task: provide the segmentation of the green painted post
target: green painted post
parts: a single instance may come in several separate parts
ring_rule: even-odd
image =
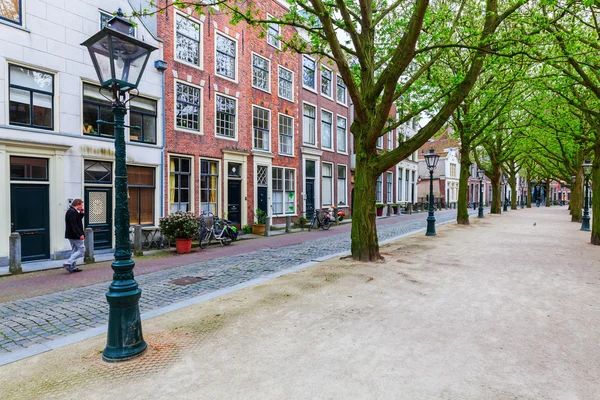
[[[107,343],[102,355],[103,360],[111,362],[122,361],[135,357],[146,349],[147,345],[143,338],[139,305],[141,290],[134,278],[133,268],[135,264],[131,257],[129,230],[130,229],[127,190],[126,148],[124,136],[124,118],[127,111],[123,103],[118,101],[113,104],[115,143],[115,234],[116,238],[115,255],[115,261],[110,265],[114,272],[112,282],[106,295],[109,306],[109,313]]]

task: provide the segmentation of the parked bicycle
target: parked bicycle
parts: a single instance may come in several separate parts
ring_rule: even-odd
[[[331,218],[329,213],[326,213],[319,209],[318,209],[313,212],[313,218],[308,228],[309,232],[313,226],[317,229],[321,228],[324,230],[328,230],[331,225]]]
[[[212,226],[208,227],[204,226],[200,228],[199,241],[200,247],[204,249],[214,240],[219,242],[222,246],[227,245],[236,240],[238,235],[237,229],[230,220],[222,219],[210,212],[202,213],[202,219],[204,216],[211,217],[212,215]]]

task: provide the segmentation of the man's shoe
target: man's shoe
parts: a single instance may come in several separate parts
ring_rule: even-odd
[[[82,272],[82,270],[76,267],[72,269],[68,272],[74,273],[78,272]]]

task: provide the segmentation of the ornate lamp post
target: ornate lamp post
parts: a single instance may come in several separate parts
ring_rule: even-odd
[[[504,185],[504,197],[503,212],[507,212],[507,182],[508,180],[506,176],[504,175],[502,175],[502,181]]]
[[[591,162],[588,158],[582,165],[583,171],[584,171],[585,187],[584,212],[582,218],[581,231],[591,231],[590,226],[589,200],[589,177],[591,172],[592,166]]]
[[[521,201],[520,203],[521,209],[524,209],[525,206],[524,201],[524,196],[525,190],[524,192],[525,186],[525,182],[521,179],[520,178],[521,196]]]
[[[538,185],[537,183],[535,187],[536,189],[536,206],[539,207],[540,207],[541,199],[541,191],[539,183]]]
[[[566,182],[561,180],[560,182],[561,184],[560,205],[563,206],[565,205],[565,200],[566,186],[565,188]]]
[[[478,218],[484,218],[483,196],[483,191],[484,193],[483,186],[484,170],[480,168],[478,168],[477,175],[479,179],[480,183],[479,188],[480,189],[479,198]]]
[[[136,357],[146,349],[147,345],[143,339],[139,307],[141,292],[134,278],[133,268],[135,264],[131,257],[129,233],[129,219],[127,185],[126,149],[124,135],[127,93],[138,86],[151,52],[158,48],[128,35],[132,23],[123,18],[123,12],[119,9],[116,16],[109,21],[106,27],[81,44],[87,48],[102,87],[109,89],[112,94],[112,108],[114,116],[115,156],[115,234],[116,238],[115,259],[111,266],[114,272],[112,282],[106,295],[109,306],[107,344],[102,356],[103,360],[111,362],[122,361]]]
[[[429,206],[427,224],[426,236],[436,236],[434,209],[433,177],[433,173],[437,165],[440,156],[436,154],[432,147],[426,155],[422,153],[424,160],[425,158],[426,165],[430,173],[430,183]]]

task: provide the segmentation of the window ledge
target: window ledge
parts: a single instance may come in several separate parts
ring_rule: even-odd
[[[16,23],[14,23],[4,20],[0,19],[0,24],[8,26],[12,28],[18,29],[24,31],[28,33],[30,33],[32,32],[28,29]]]

